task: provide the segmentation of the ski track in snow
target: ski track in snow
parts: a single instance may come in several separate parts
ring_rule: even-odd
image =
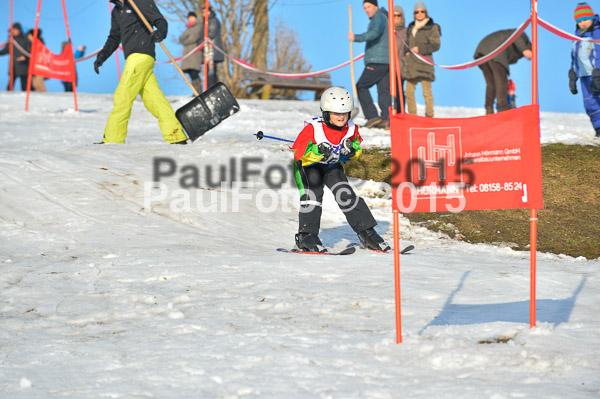
[[[233,211],[235,194],[233,187],[210,187],[206,167],[229,166],[243,157],[257,157],[256,166],[289,165],[291,154],[285,143],[253,137],[258,132],[293,140],[302,127],[302,121],[316,115],[317,102],[240,100],[242,110],[190,146],[170,146],[163,142],[155,119],[136,100],[129,125],[128,145],[98,145],[113,101],[110,95],[79,94],[80,112],[75,113],[71,93],[32,93],[29,113],[24,111],[24,94],[1,92],[0,99],[2,143],[0,169],[0,398],[282,398],[600,398],[599,261],[537,253],[537,327],[529,329],[529,254],[511,250],[508,246],[474,245],[455,241],[400,219],[401,243],[417,246],[411,255],[401,256],[403,344],[395,345],[393,255],[361,251],[346,257],[325,257],[280,253],[275,248],[292,246],[297,224],[297,190],[288,184],[281,194],[291,206],[268,213],[258,212],[257,198],[266,186],[263,176],[250,176],[254,186],[239,191],[249,196]],[[176,197],[145,204],[145,184],[152,180],[154,157],[172,158],[179,168],[189,164],[199,169],[202,190],[188,190],[205,202],[179,213]],[[586,114],[541,113],[542,143],[598,144]],[[367,200],[385,238],[392,242],[391,194],[385,184],[353,180],[359,194]],[[331,195],[325,197],[321,237],[325,245],[338,249],[359,241],[345,222]],[[389,133],[374,129],[361,129],[366,145],[389,146]],[[438,107],[439,118],[483,115],[482,109]],[[182,173],[162,179],[171,193],[180,188]],[[184,105],[191,98],[171,97],[174,109]],[[216,211],[206,211],[212,199],[217,199]]]

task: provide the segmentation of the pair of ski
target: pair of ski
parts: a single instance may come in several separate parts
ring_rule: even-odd
[[[277,251],[281,252],[290,253],[305,254],[328,255],[349,255],[355,253],[356,251],[357,244],[350,244],[349,246],[341,251],[337,252],[330,252],[328,249],[328,252],[318,252],[302,251],[296,248],[292,249],[278,248]],[[415,248],[414,245],[409,245],[400,251],[400,254],[405,254],[409,252]],[[365,248],[364,249],[380,253],[388,253],[394,250],[382,251]]]

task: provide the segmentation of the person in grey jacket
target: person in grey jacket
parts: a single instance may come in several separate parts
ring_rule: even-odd
[[[179,36],[179,41],[184,47],[183,52],[184,56],[189,53],[202,43],[203,32],[201,31],[202,25],[198,20],[196,13],[192,11],[187,15],[188,22],[186,25],[187,29]],[[182,70],[190,76],[192,85],[198,92],[202,92],[202,83],[199,75],[202,68],[203,60],[203,52],[200,50],[188,56],[182,60],[181,66]]]
[[[365,127],[374,127],[389,128],[389,108],[391,104],[389,74],[389,48],[387,10],[379,8],[377,0],[363,0],[363,7],[370,20],[366,33],[360,34],[348,33],[349,41],[366,42],[365,54],[364,58],[365,68],[357,83],[358,96],[364,115],[367,120]],[[380,117],[368,89],[377,84],[378,104],[381,111]]]
[[[489,61],[479,66],[483,73],[486,83],[485,106],[486,114],[494,114],[494,101],[496,101],[498,112],[509,110],[508,101],[508,87],[509,65],[515,63],[523,57],[531,59],[532,55],[531,48],[531,43],[525,33],[522,33],[505,50]],[[508,29],[495,32],[488,35],[481,40],[475,52],[474,57],[476,59],[480,58],[490,53],[496,49],[510,37],[514,33],[515,29]]]

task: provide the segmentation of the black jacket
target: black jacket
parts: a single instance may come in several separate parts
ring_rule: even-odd
[[[13,48],[13,66],[14,76],[27,76],[28,72],[29,64],[29,57],[22,53],[15,45]],[[29,52],[31,51],[31,42],[22,34],[13,37],[13,40],[26,51]],[[0,55],[4,55],[9,54],[10,50],[9,45],[9,40],[7,40],[5,47],[0,51]],[[22,56],[26,56],[24,61],[18,61],[16,60]],[[10,74],[10,68],[8,73]]]
[[[495,57],[492,60],[502,65],[509,71],[509,65],[514,64],[521,58],[523,57],[523,50],[531,50],[531,43],[528,37],[524,32],[516,38],[514,42],[503,51]],[[485,37],[479,44],[475,52],[474,57],[475,59],[480,58],[490,53],[497,48],[509,38],[515,31],[515,29],[508,29],[495,32]]]
[[[123,4],[118,0],[110,0],[115,6],[111,15],[111,29],[106,43],[101,51],[106,59],[117,49],[121,42],[123,45],[124,55],[126,59],[131,53],[140,53],[149,55],[155,58],[155,44],[150,37],[151,33],[140,18],[127,0]],[[158,9],[154,0],[135,0],[135,3],[149,23],[158,29],[163,29],[166,35],[168,27],[167,22]]]

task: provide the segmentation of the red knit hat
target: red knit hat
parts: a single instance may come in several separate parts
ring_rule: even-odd
[[[594,14],[591,7],[587,3],[583,2],[581,2],[577,4],[574,14],[574,18],[577,23],[578,23],[585,20],[593,20],[594,18]]]

